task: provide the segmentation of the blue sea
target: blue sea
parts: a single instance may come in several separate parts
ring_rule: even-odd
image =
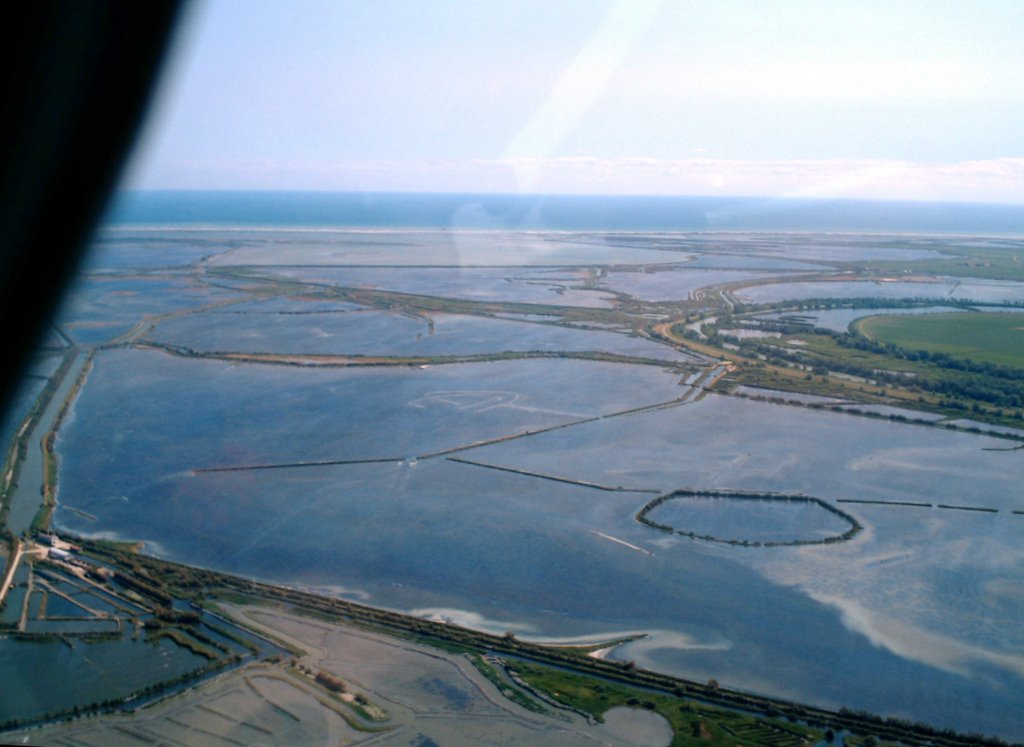
[[[845,231],[998,234],[1024,234],[1024,205],[847,200],[822,200],[798,198],[660,196],[608,196],[240,191],[133,191],[118,194],[104,221],[112,225],[174,225],[402,228],[490,230],[734,231]]]

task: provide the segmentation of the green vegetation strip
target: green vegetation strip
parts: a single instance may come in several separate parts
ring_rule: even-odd
[[[480,654],[469,654],[468,658],[473,665],[482,675],[496,686],[503,696],[524,708],[534,712],[543,714],[550,713],[541,704],[529,697],[518,688],[503,679],[497,670],[492,666]]]
[[[590,715],[597,721],[602,721],[609,710],[616,707],[642,708],[663,716],[671,725],[674,736],[672,745],[685,745],[695,742],[715,745],[766,744],[790,747],[816,743],[826,737],[825,730],[787,722],[777,717],[754,716],[690,701],[684,703],[672,696],[583,676],[560,669],[517,660],[508,665],[522,680],[567,706]]]
[[[697,343],[695,333],[685,328],[688,320],[657,326],[669,338],[705,353],[720,355],[737,365],[718,385],[722,388],[740,384],[845,398],[860,402],[897,405],[952,417],[968,417],[988,423],[1016,426],[1024,425],[1024,377],[1020,368],[956,356],[926,348],[916,341],[907,347],[877,340],[859,333],[838,332],[783,320],[766,320],[759,317],[768,311],[793,310],[786,304],[745,309],[742,314],[718,316],[716,324],[704,326],[707,339]],[[754,324],[760,330],[780,333],[781,338],[735,338],[723,333],[741,323]],[[800,303],[799,309],[861,308],[864,299],[856,299],[848,303],[838,303],[833,299],[813,299]],[[952,316],[994,316],[1004,325],[1013,313],[984,315],[974,312],[962,315],[946,313],[936,316],[944,323]],[[980,427],[933,423],[920,424],[982,434]],[[1024,440],[1018,433],[984,432],[993,438]],[[930,315],[908,316],[889,317],[904,325],[906,320],[926,318]],[[896,413],[888,419],[902,421],[910,419]],[[922,301],[907,301],[905,306],[919,306]]]

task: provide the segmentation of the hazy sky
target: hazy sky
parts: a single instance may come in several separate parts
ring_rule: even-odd
[[[133,187],[421,191],[805,195],[1024,202],[1024,2],[941,2],[658,0],[274,1],[213,0],[194,4],[182,27],[179,44],[127,183]]]

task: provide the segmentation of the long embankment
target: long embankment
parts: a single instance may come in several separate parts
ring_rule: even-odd
[[[54,419],[41,441],[41,446],[43,451],[42,502],[30,526],[30,531],[43,531],[49,528],[51,517],[56,504],[58,484],[59,458],[55,449],[56,437],[71,407],[78,395],[92,367],[94,355],[90,354],[83,363],[71,387],[67,392]]]
[[[418,356],[380,356],[320,354],[292,354],[226,351],[201,351],[186,347],[148,340],[129,343],[138,348],[158,350],[179,357],[302,367],[359,367],[400,366],[413,367],[462,363],[473,363],[535,359],[556,359],[579,360],[654,366],[665,368],[687,369],[693,367],[693,362],[635,356],[601,351],[547,351],[543,350],[505,351],[491,353]]]
[[[392,457],[388,458],[378,458],[339,460],[318,460],[277,463],[261,463],[245,465],[235,465],[195,468],[191,470],[191,474],[218,473],[301,468],[335,466],[381,463],[400,463],[404,459],[400,457]]]
[[[970,511],[994,514],[1000,513],[999,509],[990,507],[961,505],[937,504],[922,502],[887,500],[849,499],[837,499],[836,503],[868,505],[925,508],[934,508],[948,510]],[[1020,511],[1011,511],[1011,513],[1024,513]]]
[[[3,504],[0,510],[0,524],[4,524],[10,503],[11,495],[17,484],[32,436],[43,415],[78,355],[76,349],[68,347],[56,371],[52,374],[16,433],[5,459],[2,486],[0,490],[0,500]]]
[[[60,381],[51,389],[49,399],[41,396],[33,413],[20,430],[15,446],[16,466],[5,471],[6,491],[4,506],[6,526],[15,535],[31,530],[38,514],[46,508],[40,508],[41,496],[45,496],[48,484],[54,485],[56,465],[52,460],[52,435],[73,400],[84,377],[89,359],[75,350],[68,353],[70,360]]]
[[[553,475],[515,468],[496,465],[455,457],[446,457],[449,461],[499,471],[589,488],[610,492],[661,493],[659,489],[643,488],[632,488],[620,486],[612,486]]]
[[[837,499],[837,503],[859,504],[866,505],[882,505],[901,506],[914,507],[931,508],[934,504],[921,502],[899,501],[873,500],[861,499]]]

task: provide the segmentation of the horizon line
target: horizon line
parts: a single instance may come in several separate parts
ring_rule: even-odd
[[[268,194],[350,195],[440,197],[514,198],[523,199],[551,198],[645,200],[712,200],[717,202],[736,201],[772,201],[809,204],[842,203],[909,205],[952,205],[978,207],[982,206],[1012,208],[1024,208],[1024,202],[953,200],[937,200],[906,198],[827,196],[752,194],[718,195],[710,194],[663,194],[550,192],[448,191],[388,190],[256,188],[234,187],[167,187],[155,188],[122,187],[113,191],[113,198],[126,195],[171,193]]]

